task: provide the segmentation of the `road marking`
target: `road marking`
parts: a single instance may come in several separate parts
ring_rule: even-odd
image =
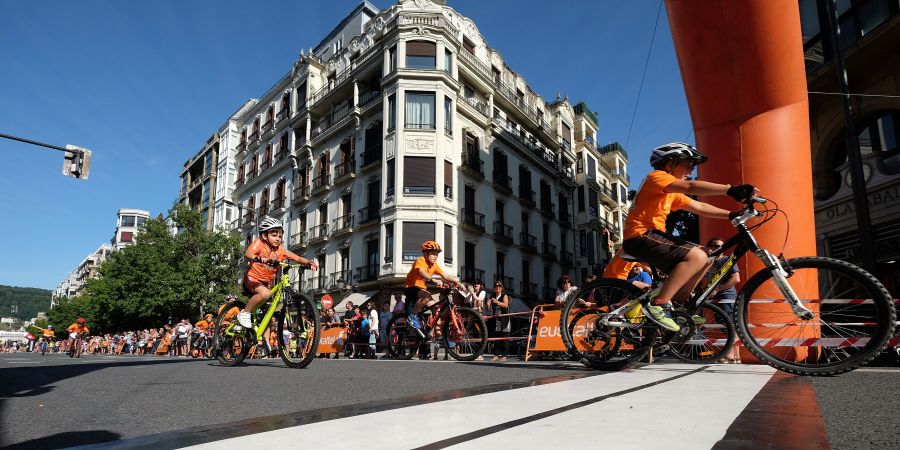
[[[211,442],[190,447],[200,449],[245,447],[281,449],[302,442],[305,448],[443,448],[450,445],[460,448],[528,448],[539,442],[554,442],[554,447],[595,446],[638,448],[710,448],[725,435],[727,428],[771,377],[775,369],[765,366],[716,366],[697,372],[698,365],[659,364],[632,371],[611,373],[550,384],[503,391],[311,423]],[[345,433],[361,429],[379,429],[379,433]],[[690,432],[691,439],[677,439],[683,432]],[[648,423],[646,416],[659,418]]]

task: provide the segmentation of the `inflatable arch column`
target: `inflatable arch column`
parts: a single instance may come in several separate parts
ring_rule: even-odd
[[[760,188],[762,196],[774,199],[790,218],[790,238],[784,249],[785,257],[816,255],[807,89],[798,5],[795,0],[666,0],[668,17],[695,133],[697,147],[711,158],[709,162],[699,167],[699,179],[728,184],[749,183]],[[787,226],[782,216],[753,232],[763,246],[776,254],[782,249]],[[715,236],[729,237],[735,232],[728,221],[701,219],[701,242]],[[742,282],[763,266],[757,259],[750,255],[741,262]],[[737,209],[736,202],[726,197],[711,197],[704,200],[731,211]],[[806,357],[806,349],[796,347],[794,357],[800,359]],[[798,292],[801,297],[816,298],[818,292]],[[778,292],[771,292],[776,299],[782,297]]]

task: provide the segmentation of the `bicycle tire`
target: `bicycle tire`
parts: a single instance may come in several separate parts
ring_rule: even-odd
[[[697,330],[690,337],[666,331],[664,339],[669,342],[669,353],[678,360],[688,363],[709,363],[718,361],[729,353],[733,346],[737,335],[733,319],[729,317],[727,313],[718,306],[710,303],[703,303],[697,313],[707,319],[707,323],[693,326]]]
[[[404,360],[408,360],[415,356],[421,346],[423,339],[408,323],[408,314],[404,313],[400,313],[395,315],[389,320],[386,331],[388,335],[388,352],[392,359]]]
[[[309,365],[318,353],[318,347],[321,334],[321,319],[315,304],[306,296],[296,294],[290,299],[286,300],[281,311],[277,313],[277,337],[279,354],[286,365],[292,368],[303,368]],[[305,311],[309,326],[305,331],[306,337],[302,338],[304,332],[301,317]]]
[[[237,365],[244,361],[249,352],[251,339],[250,334],[252,331],[244,328],[242,333],[229,336],[224,333],[232,322],[237,320],[236,314],[228,314],[234,310],[242,311],[246,305],[244,302],[234,300],[227,303],[223,306],[219,315],[216,321],[216,332],[215,349],[216,357],[221,364],[225,366],[232,367]]]
[[[786,260],[793,274],[786,280],[800,296],[807,289],[817,289],[819,293],[818,308],[813,308],[815,315],[811,321],[803,321],[794,314],[786,303],[779,307],[777,301],[764,297],[774,292],[781,295],[772,282],[773,271],[766,269],[755,274],[742,289],[736,307],[736,319],[739,335],[745,347],[755,356],[776,369],[795,374],[813,376],[829,376],[851,371],[871,361],[887,346],[895,324],[896,312],[889,293],[875,277],[855,265],[835,259],[822,257],[802,257]],[[801,333],[803,326],[816,326],[818,336],[811,338],[808,334],[785,339],[785,334],[794,330]],[[792,346],[785,344],[798,343],[819,351],[810,351],[802,361]],[[825,315],[833,318],[850,317],[852,322],[829,322],[824,319],[811,322]],[[777,317],[793,318],[792,322],[775,327]],[[764,336],[763,328],[778,328],[778,334]],[[806,269],[819,270],[813,279]],[[780,348],[785,357],[775,354],[774,348]],[[871,334],[863,336],[861,331],[871,329]],[[761,324],[749,323],[751,316]],[[844,360],[836,360],[843,355],[848,357]],[[828,352],[830,347],[841,349]],[[758,337],[752,331],[759,331]]]
[[[625,280],[604,278],[582,286],[567,300],[560,314],[560,335],[569,353],[578,358],[583,365],[593,369],[607,371],[618,371],[626,369],[636,364],[645,358],[652,348],[658,329],[652,322],[640,319],[635,329],[607,327],[601,330],[594,326],[611,305],[621,300],[630,299],[643,291]],[[579,345],[591,345],[595,350],[591,352],[579,350],[575,341],[577,326],[582,328]],[[579,300],[587,300],[593,290],[596,306],[589,308],[578,308]]]
[[[483,355],[487,342],[487,326],[483,318],[475,310],[468,308],[460,307],[450,314],[457,314],[464,329],[462,336],[451,329],[452,321],[452,317],[444,321],[442,328],[442,339],[445,350],[452,358],[462,361],[472,361],[478,359]],[[470,330],[469,326],[473,327],[470,332],[474,333],[469,337]],[[463,352],[466,350],[471,350],[468,352]]]

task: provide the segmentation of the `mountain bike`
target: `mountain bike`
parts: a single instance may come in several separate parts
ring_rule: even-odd
[[[81,355],[84,349],[84,344],[83,340],[86,335],[85,333],[79,333],[76,338],[69,338],[70,345],[67,351],[68,356],[70,357],[80,358]]]
[[[713,305],[703,306],[730,267],[748,252],[757,257],[764,267],[751,277],[742,288],[735,304],[735,324],[742,343],[753,355],[776,369],[800,375],[832,375],[850,371],[872,360],[888,343],[895,325],[896,312],[887,290],[873,275],[850,263],[826,257],[801,257],[788,259],[774,255],[759,245],[751,232],[774,218],[780,210],[776,205],[770,210],[763,205],[772,200],[754,198],[730,220],[738,231],[719,249],[709,255],[715,259],[731,248],[736,249],[709,284],[692,296],[688,304],[714,311]],[[644,318],[643,310],[649,303],[652,290],[642,290],[623,280],[601,279],[581,287],[566,304],[561,315],[560,333],[567,347],[581,356],[583,365],[602,370],[619,370],[632,366],[646,357],[652,347],[667,337],[658,335],[660,327]],[[692,340],[697,329],[689,313],[676,311],[673,319],[688,330],[678,331],[682,339]],[[599,300],[594,308],[577,308],[578,299],[585,298],[592,289]],[[746,222],[758,217],[762,219],[748,226]]]
[[[386,328],[388,336],[388,353],[393,359],[409,360],[421,350],[427,347],[434,338],[433,333],[436,329],[441,331],[440,339],[447,353],[454,359],[464,361],[473,361],[483,354],[487,341],[487,327],[481,315],[471,308],[459,306],[460,302],[453,302],[454,294],[462,298],[455,284],[449,283],[440,291],[438,303],[430,308],[438,307],[424,325],[425,330],[417,330],[409,324],[407,313],[395,314],[389,321]]]
[[[211,359],[215,356],[215,352],[213,350],[212,340],[209,336],[209,332],[199,332],[195,331],[192,336],[190,354],[192,358],[197,358],[201,356]]]
[[[316,357],[321,331],[321,326],[319,314],[315,304],[310,298],[298,292],[290,287],[289,270],[295,268],[302,272],[311,266],[274,261],[271,266],[281,268],[281,279],[271,290],[270,305],[259,321],[253,314],[254,327],[245,329],[237,322],[237,314],[244,309],[246,303],[233,298],[221,308],[216,322],[214,342],[215,354],[220,363],[226,366],[237,366],[247,357],[251,347],[264,339],[265,331],[274,316],[277,324],[278,352],[286,365],[293,368],[304,368]]]

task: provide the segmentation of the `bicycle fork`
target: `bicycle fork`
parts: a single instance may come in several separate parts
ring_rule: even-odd
[[[765,249],[760,249],[753,252],[763,262],[766,267],[772,271],[773,279],[778,288],[789,304],[796,315],[803,320],[810,320],[814,317],[814,313],[803,305],[798,296],[788,282],[787,279],[789,275],[782,265],[780,260]]]

